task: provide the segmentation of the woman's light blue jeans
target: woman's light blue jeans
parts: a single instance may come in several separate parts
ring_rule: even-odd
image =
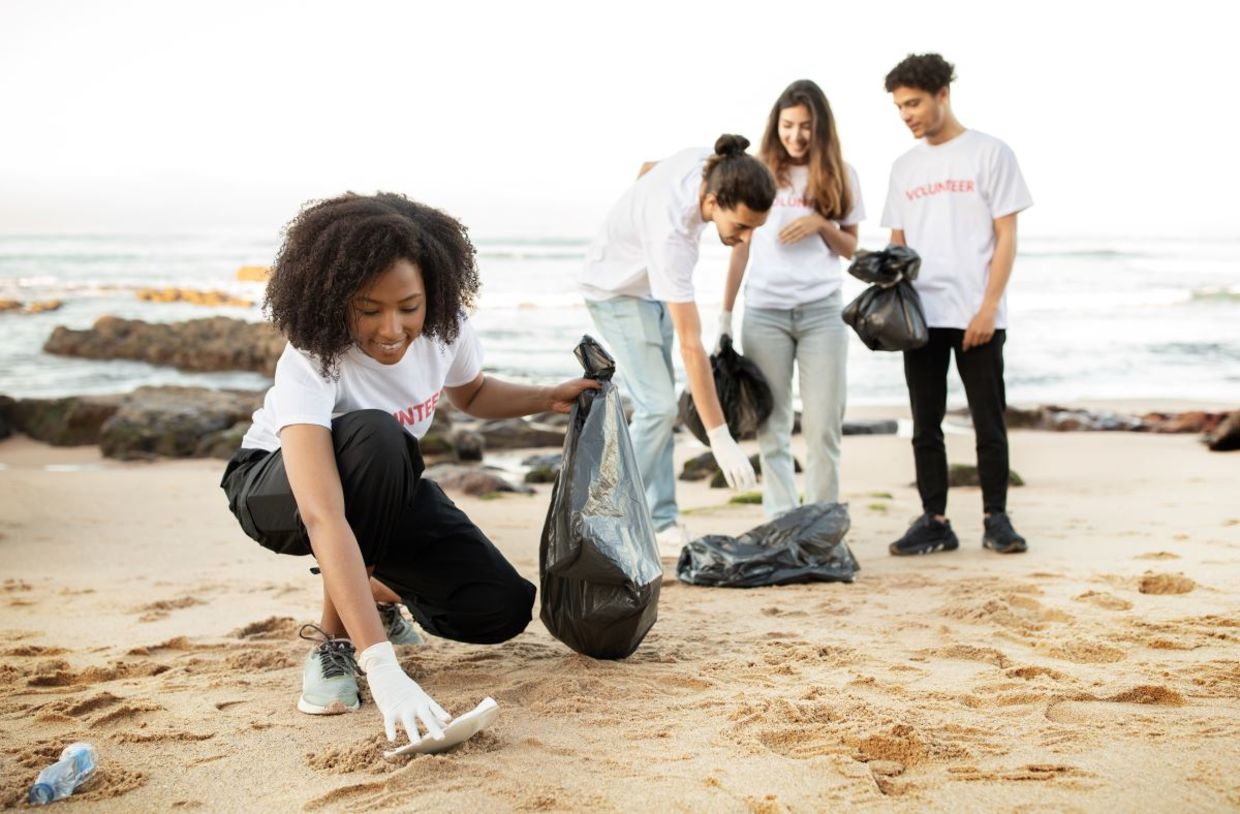
[[[840,444],[845,406],[848,329],[842,318],[842,294],[838,291],[832,296],[791,309],[745,308],[742,326],[743,354],[760,368],[771,388],[774,401],[773,413],[758,433],[763,483],[763,508],[769,518],[799,506],[790,444],[794,418],[792,388],[794,361],[798,370],[802,410],[802,430],[807,447],[805,502],[839,501]]]
[[[634,409],[629,429],[637,463],[656,531],[660,531],[676,523],[678,519],[675,484],[673,429],[678,413],[672,352],[674,332],[670,314],[664,302],[624,296],[586,303],[592,319],[617,363],[617,370]]]

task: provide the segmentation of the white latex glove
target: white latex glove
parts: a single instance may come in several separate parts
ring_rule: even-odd
[[[756,476],[748,458],[732,437],[726,423],[706,432],[716,462],[723,473],[729,487],[738,491],[750,489],[756,485]]]
[[[371,646],[360,654],[358,662],[366,676],[372,696],[383,716],[385,730],[389,741],[395,741],[397,734],[396,725],[398,721],[403,725],[412,743],[421,740],[417,723],[419,719],[426,731],[426,737],[443,740],[443,727],[450,722],[451,716],[402,670],[398,663],[392,642],[385,641]]]
[[[717,331],[717,337],[714,349],[716,353],[720,350],[723,336],[732,336],[732,311],[721,311],[718,316]]]

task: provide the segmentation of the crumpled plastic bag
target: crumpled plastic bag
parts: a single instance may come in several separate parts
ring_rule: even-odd
[[[905,246],[893,245],[880,252],[858,251],[848,273],[872,285],[846,306],[842,315],[845,322],[851,326],[869,349],[887,351],[911,350],[924,346],[928,340],[928,330],[920,298],[910,281],[917,277],[921,261],[916,252]]]
[[[718,397],[730,434],[737,440],[753,436],[773,411],[773,397],[765,378],[755,363],[742,356],[734,349],[731,336],[723,335],[718,352],[709,356]],[[702,443],[709,446],[707,433],[694,404],[691,393],[687,389],[682,393],[679,403],[679,415],[686,428]]]
[[[824,581],[851,582],[860,566],[843,538],[851,525],[847,504],[820,502],[801,506],[769,522],[751,529],[740,536],[708,535],[692,541],[684,547],[677,565],[677,576],[683,582],[703,586],[744,588]]]
[[[618,389],[612,381],[615,361],[596,341],[586,335],[574,351],[588,377],[602,381],[602,389],[583,391],[571,412],[561,468],[555,483],[540,545],[540,617],[551,634],[579,653],[601,659],[622,659],[634,652],[656,620],[662,573],[653,524],[633,451]]]

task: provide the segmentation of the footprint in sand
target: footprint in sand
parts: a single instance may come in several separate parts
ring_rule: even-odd
[[[1074,597],[1074,601],[1086,602],[1105,609],[1119,611],[1131,610],[1133,603],[1109,593],[1091,590]]]
[[[1179,555],[1170,552],[1162,551],[1148,552],[1135,556],[1134,559],[1141,560],[1173,560],[1180,559]]]
[[[133,611],[140,614],[138,622],[151,622],[163,619],[169,616],[171,611],[204,604],[200,599],[190,596],[169,600],[161,600],[137,607]]]
[[[1155,713],[1160,708],[1183,707],[1186,703],[1184,697],[1175,690],[1159,685],[1140,685],[1110,696],[1100,697],[1085,693],[1052,702],[1046,709],[1045,718],[1058,723],[1086,723],[1095,724],[1122,721]]]
[[[1148,572],[1139,579],[1138,588],[1139,593],[1154,595],[1185,594],[1195,590],[1196,584],[1192,579],[1180,574],[1173,574]]]

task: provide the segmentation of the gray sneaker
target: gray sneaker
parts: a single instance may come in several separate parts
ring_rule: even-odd
[[[423,639],[410,622],[405,619],[401,611],[401,605],[393,603],[377,603],[377,608],[389,641],[395,645],[419,645],[424,643]]]
[[[317,643],[307,656],[303,672],[303,690],[296,707],[304,713],[317,715],[336,714],[355,711],[360,707],[357,680],[358,666],[355,659],[355,649],[350,640],[332,637],[316,625],[308,624],[302,627],[299,633],[300,638]]]

